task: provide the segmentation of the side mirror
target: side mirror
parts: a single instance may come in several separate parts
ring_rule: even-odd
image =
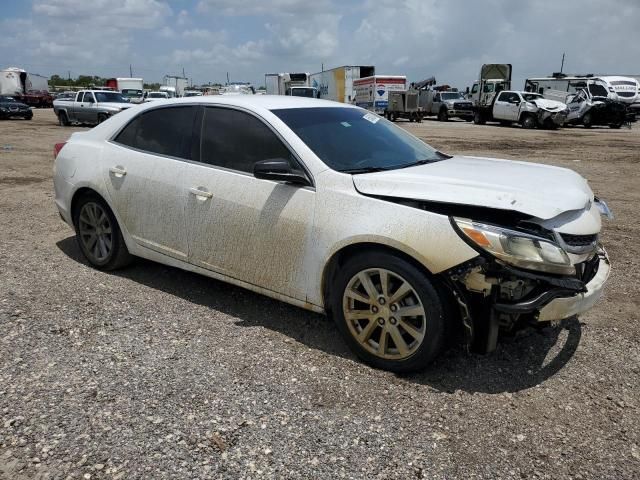
[[[264,179],[278,181],[282,181],[297,185],[308,186],[310,183],[307,177],[304,173],[292,169],[288,161],[282,158],[277,158],[258,161],[254,166],[254,176],[259,179]]]

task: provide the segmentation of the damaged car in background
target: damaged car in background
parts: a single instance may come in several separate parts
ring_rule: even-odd
[[[88,132],[74,133],[67,143],[55,145],[55,201],[61,216],[75,231],[80,250],[90,264],[104,271],[126,266],[137,256],[216,278],[313,311],[330,314],[351,350],[372,366],[398,372],[422,370],[457,333],[471,347],[487,352],[495,348],[500,331],[513,331],[525,325],[556,321],[586,312],[601,297],[611,266],[600,242],[601,215],[611,215],[605,202],[594,196],[585,179],[571,170],[532,163],[443,154],[382,117],[357,107],[321,100],[282,96],[218,96],[152,102],[118,113]]]

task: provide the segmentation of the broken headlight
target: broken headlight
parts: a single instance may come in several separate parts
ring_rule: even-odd
[[[506,263],[522,268],[558,274],[575,274],[575,269],[566,252],[556,244],[546,239],[525,233],[497,226],[480,223],[467,219],[454,217],[453,219],[461,232],[471,243]]]

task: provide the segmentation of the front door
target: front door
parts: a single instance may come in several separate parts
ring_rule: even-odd
[[[95,98],[93,93],[89,91],[86,91],[78,106],[78,109],[76,115],[79,123],[94,123],[96,115],[95,112]]]
[[[274,132],[260,119],[243,111],[219,107],[205,107],[204,112],[201,139],[200,163],[192,163],[187,166],[185,183],[188,193],[186,212],[189,248],[189,261],[193,264],[228,276],[302,301],[306,300],[306,293],[308,252],[315,205],[315,189],[255,178],[252,173],[254,164],[258,161],[272,158],[285,158],[297,165],[297,159]]]
[[[128,124],[112,142],[107,143],[102,162],[104,178],[112,202],[123,224],[136,243],[152,250],[186,261],[188,249],[184,213],[186,198],[184,183],[187,160],[191,159],[192,134],[197,108],[193,106],[159,108],[147,111]]]

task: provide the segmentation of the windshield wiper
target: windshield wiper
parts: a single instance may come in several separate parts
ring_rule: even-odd
[[[359,168],[340,170],[340,172],[350,174],[354,174],[371,173],[389,170],[392,168],[378,167],[361,167],[363,168]]]

